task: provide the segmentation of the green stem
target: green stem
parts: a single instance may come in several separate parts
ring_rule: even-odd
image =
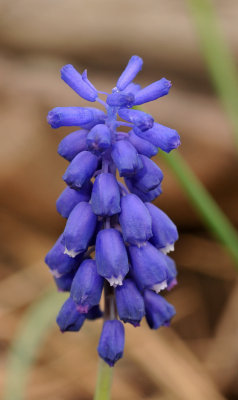
[[[210,0],[187,0],[194,21],[199,35],[199,39],[202,52],[205,61],[212,81],[216,90],[232,124],[235,144],[238,150],[238,80],[236,67],[230,51],[226,44],[222,33],[220,29],[214,9]]]
[[[110,398],[111,389],[113,372],[113,368],[108,366],[104,361],[100,359],[99,362],[98,373],[96,387],[95,391],[94,400],[109,400]]]
[[[236,266],[238,267],[238,235],[235,229],[232,225],[229,220],[204,187],[178,152],[171,152],[169,155],[161,151],[160,154],[172,170],[194,207],[196,209],[206,225],[213,233],[225,246],[227,250],[236,262]]]

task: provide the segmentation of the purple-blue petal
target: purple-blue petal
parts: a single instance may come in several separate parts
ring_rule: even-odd
[[[68,273],[63,275],[58,278],[54,277],[54,280],[59,291],[62,292],[69,292],[71,288],[72,282],[75,275],[76,271],[72,271]]]
[[[168,94],[171,87],[171,82],[169,81],[165,78],[161,78],[161,79],[155,82],[139,91],[135,94],[135,100],[134,105],[140,105],[157,99],[163,96]]]
[[[159,185],[154,189],[145,193],[135,187],[132,180],[128,178],[125,178],[125,182],[130,192],[136,194],[143,202],[147,202],[152,201],[162,193],[162,190],[161,185]]]
[[[132,107],[132,106],[134,102],[134,96],[132,93],[128,92],[128,93],[115,92],[107,96],[107,98],[106,102],[109,106],[114,107]]]
[[[150,158],[157,154],[158,152],[158,148],[151,143],[146,140],[143,139],[136,135],[133,131],[133,130],[129,132],[128,139],[133,146],[134,146],[138,153],[146,156]]]
[[[109,229],[105,229],[99,232],[97,236],[96,243],[96,256],[97,270],[100,275],[110,281],[110,285],[114,286],[122,284],[122,281],[129,270],[127,253],[121,234],[115,229],[111,228]]]
[[[152,223],[150,215],[146,207],[140,198],[133,194],[129,194],[122,197],[121,202],[121,212],[119,216],[119,220],[122,230],[123,237],[125,242],[136,245],[144,242],[148,240],[152,236],[152,232],[151,225]]]
[[[95,150],[104,151],[110,147],[111,145],[111,133],[109,129],[106,125],[102,124],[98,124],[92,128],[88,134],[86,139],[87,145],[90,150]]]
[[[145,156],[141,155],[140,154],[140,158],[143,164],[143,168],[142,168],[138,171],[136,173],[131,180],[133,186],[142,191],[146,193],[154,189],[159,186],[163,178],[163,174],[161,170],[152,160]]]
[[[139,170],[141,169],[143,165],[137,152],[133,145],[127,140],[120,140],[113,144],[112,149],[111,156],[115,164],[118,169],[120,177],[121,176],[129,176],[134,174]]]
[[[117,82],[117,88],[121,91],[125,89],[134,79],[138,73],[142,68],[143,62],[142,58],[136,55],[135,55],[130,58],[130,59],[125,69],[122,73]]]
[[[62,140],[59,144],[58,149],[58,154],[67,160],[70,161],[79,153],[82,151],[87,150],[86,138],[88,133],[88,131],[83,129],[72,132],[64,138]]]
[[[123,93],[132,93],[135,97],[135,95],[141,88],[142,87],[138,84],[136,84],[132,82],[132,83],[129,84],[123,91]]]
[[[106,114],[101,110],[96,108],[88,107],[87,106],[87,110],[89,110],[92,114],[93,117],[91,121],[87,123],[82,124],[80,125],[83,129],[90,130],[96,125],[100,124],[104,124],[106,119]]]
[[[98,95],[96,90],[90,86],[83,80],[81,74],[71,65],[69,64],[64,66],[61,70],[61,78],[78,94],[83,98],[89,101],[94,102],[96,99]]]
[[[152,128],[154,123],[154,120],[152,116],[144,112],[139,110],[122,108],[118,112],[119,117],[133,124],[141,130],[143,131]]]
[[[148,141],[157,147],[168,153],[172,150],[178,148],[181,143],[180,141],[180,137],[176,130],[167,127],[157,123],[154,123],[153,127],[144,132],[140,129],[135,128],[134,131],[138,136]]]
[[[64,242],[67,253],[72,257],[86,250],[93,235],[96,227],[97,218],[93,212],[90,204],[86,202],[81,202],[75,206],[70,215],[67,221],[65,229],[63,235]]]
[[[123,324],[119,320],[113,319],[115,320],[108,320],[104,322],[102,331],[99,342],[98,349],[98,353],[101,358],[110,366],[114,366],[115,362],[122,358],[124,349],[125,339],[125,332]]]
[[[86,315],[86,318],[89,320],[95,320],[102,317],[103,315],[103,313],[100,308],[99,305],[95,305],[97,306],[93,306]]]
[[[92,111],[88,108],[78,107],[56,107],[49,112],[47,118],[48,123],[50,124],[52,128],[56,129],[63,126],[82,126],[90,123],[94,120],[94,116]]]
[[[174,260],[171,257],[167,256],[166,255],[167,273],[168,278],[167,281],[167,290],[171,290],[177,283],[176,276],[177,278],[177,273],[176,264]]]
[[[169,303],[161,296],[149,290],[146,290],[144,296],[145,307],[146,313],[146,319],[151,329],[157,329],[162,326],[168,326],[172,317],[176,314],[175,308]]]
[[[102,216],[111,216],[120,212],[121,211],[120,202],[120,192],[118,183],[116,179],[113,174],[109,173],[100,173],[96,178],[93,187],[91,199],[91,203],[93,212],[97,215]]]
[[[76,305],[73,301],[72,298],[69,297],[65,302],[59,312],[56,321],[61,331],[61,332],[70,331],[79,331],[83,324],[85,320],[85,315],[81,314],[77,311]]]
[[[82,74],[82,78],[85,83],[90,86],[93,90],[97,92],[97,91],[93,84],[89,80],[87,76],[87,70],[85,69]]]
[[[135,326],[139,326],[141,320],[145,314],[145,310],[143,298],[136,286],[134,282],[130,279],[125,279],[122,286],[118,286],[115,290],[116,300],[117,309],[119,317],[122,321],[130,323]]]
[[[64,253],[65,248],[63,242],[63,235],[61,235],[56,242],[49,252],[47,254],[45,258],[45,263],[48,265],[52,272],[53,276],[58,277],[59,277],[66,274],[71,272],[77,270],[77,269],[82,261],[83,257],[83,254],[81,254],[74,258],[74,259],[65,254]]]
[[[167,267],[165,257],[166,256],[149,243],[148,242],[140,247],[134,246],[129,247],[130,258],[132,267],[132,275],[138,286],[142,290],[149,288],[157,284],[167,280]]]
[[[80,189],[90,180],[94,173],[97,168],[98,162],[98,157],[90,152],[88,151],[83,151],[76,156],[75,156],[66,170],[65,174],[63,176],[63,180],[72,188],[76,189]]]
[[[82,189],[78,190],[71,189],[70,187],[66,187],[59,197],[56,202],[56,208],[60,215],[61,214],[64,218],[68,218],[71,212],[75,206],[79,203],[83,201],[86,202],[90,200],[92,188],[92,184],[93,183],[89,182],[83,186]]]
[[[153,235],[150,240],[152,244],[158,248],[164,248],[168,245],[172,244],[178,240],[178,232],[176,226],[168,216],[164,212],[154,205],[150,203],[146,203],[146,206],[148,209],[152,219],[152,231]]]
[[[71,288],[71,296],[74,301],[77,305],[77,309],[82,313],[87,313],[94,306],[99,304],[102,292],[104,280],[97,272],[96,264],[95,260],[88,259],[83,261],[83,262],[75,275]]]

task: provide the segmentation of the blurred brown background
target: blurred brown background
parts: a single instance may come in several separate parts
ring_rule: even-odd
[[[46,122],[47,111],[56,106],[74,106],[87,104],[60,80],[59,70],[64,64],[71,63],[80,70],[87,68],[89,78],[98,89],[110,91],[131,55],[137,54],[144,58],[144,68],[136,80],[144,86],[164,76],[174,82],[170,95],[148,105],[147,109],[159,122],[179,130],[182,140],[181,153],[234,224],[238,223],[237,159],[233,146],[231,126],[213,90],[201,53],[194,23],[184,0],[90,0],[86,1],[78,0],[0,0],[1,19],[0,28],[0,101],[1,105],[0,188],[1,249],[0,282],[0,386],[4,383],[8,347],[16,333],[21,317],[28,306],[42,294],[53,282],[43,260],[45,255],[63,229],[64,222],[55,209],[55,200],[65,186],[61,178],[67,163],[57,155],[57,146],[60,140],[70,129],[51,130]],[[143,323],[141,328],[126,327],[126,346],[124,358],[117,365],[114,376],[113,399],[205,400],[238,399],[237,369],[238,365],[238,320],[237,311],[238,287],[234,265],[225,251],[207,232],[166,165],[160,163],[165,175],[163,187],[164,193],[156,202],[179,226],[180,240],[173,255],[177,262],[179,271],[179,284],[166,298],[176,306],[177,314],[170,329],[163,328],[157,332],[151,331]],[[87,322],[79,334],[60,334],[55,324],[41,350],[31,374],[25,400],[90,400],[93,395],[97,362],[96,348],[102,321],[94,323]],[[234,56],[238,61],[238,4],[236,0],[213,0],[226,39]]]

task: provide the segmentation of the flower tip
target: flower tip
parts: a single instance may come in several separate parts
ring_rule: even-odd
[[[67,64],[63,66],[60,71],[61,75],[61,77],[63,80],[62,75],[64,75],[64,73],[70,70],[74,69],[74,68],[71,64]]]
[[[165,280],[152,286],[152,290],[156,292],[157,294],[161,291],[167,288],[167,281]]]
[[[68,255],[69,257],[74,258],[80,253],[78,252],[73,251],[75,250],[68,250],[65,246],[64,254]]]
[[[169,291],[173,289],[178,283],[177,279],[175,278],[173,279],[172,280],[168,285],[167,288],[168,292]]]
[[[136,55],[133,55],[130,59],[125,69],[122,73],[117,82],[117,89],[121,91],[125,89],[133,80],[137,74],[142,68],[143,62],[142,58]]]
[[[172,244],[167,244],[165,247],[160,249],[161,252],[166,255],[168,253],[172,251],[174,251],[174,243],[170,243]]]
[[[122,284],[123,279],[122,275],[120,275],[117,277],[112,276],[111,278],[106,278],[110,285],[110,286],[114,287],[114,288],[118,286],[122,286],[123,282]]]
[[[49,112],[47,116],[47,120],[48,124],[52,127],[51,128],[55,129],[59,126],[57,126],[57,121],[58,119],[56,114],[55,113],[56,108],[55,110],[55,108],[50,111]]]

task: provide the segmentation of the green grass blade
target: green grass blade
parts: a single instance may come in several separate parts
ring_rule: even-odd
[[[221,209],[219,207],[215,201],[192,171],[180,154],[174,151],[169,154],[167,154],[161,151],[159,153],[173,172],[193,206],[201,217],[208,228],[214,235],[226,248],[235,261],[238,268],[238,235],[235,229]]]
[[[234,138],[237,149],[238,149],[238,77],[236,67],[229,49],[226,44],[218,23],[216,15],[210,0],[186,0],[197,29],[198,34],[203,57],[206,63],[211,79],[231,122],[233,130]]]
[[[55,319],[59,309],[66,298],[65,294],[59,293],[54,289],[48,291],[43,297],[38,300],[28,309],[21,322],[21,325],[18,332],[16,332],[16,337],[9,351],[9,356],[7,364],[5,392],[2,400],[25,400],[25,395],[26,387],[30,371],[43,341],[46,337],[52,327],[55,323]]]

